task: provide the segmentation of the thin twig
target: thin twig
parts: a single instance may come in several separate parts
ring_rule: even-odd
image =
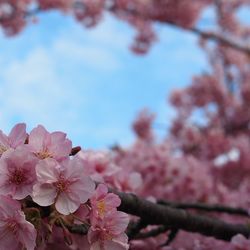
[[[208,212],[216,212],[232,214],[241,216],[250,217],[248,211],[242,208],[232,207],[225,206],[218,204],[214,204],[194,203],[181,203],[163,200],[159,200],[158,203],[159,204],[168,206],[176,208],[185,209],[191,209],[202,210]]]

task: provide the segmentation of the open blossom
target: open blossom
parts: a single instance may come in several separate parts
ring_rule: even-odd
[[[20,147],[12,151],[8,151],[0,160],[0,194],[10,195],[13,199],[22,199],[27,196],[32,194],[33,186],[36,181],[36,174],[35,167],[37,162],[37,158],[31,153],[24,148]]]
[[[36,230],[32,224],[25,220],[25,216],[21,209],[20,203],[6,196],[0,195],[0,249],[3,250],[9,249],[10,250],[19,250],[24,248],[28,250],[34,250],[36,243]]]
[[[231,248],[234,250],[250,250],[250,240],[245,238],[243,235],[239,234],[235,236],[231,239],[231,242],[234,247]]]
[[[35,153],[38,158],[42,159],[49,158],[53,158],[57,160],[59,160],[63,159],[69,155],[71,151],[72,147],[72,145],[71,141],[66,138],[66,134],[61,132],[56,132],[50,133],[41,125],[39,125],[30,132],[29,141],[29,146],[31,151]]]
[[[129,249],[128,241],[128,237],[124,232],[128,226],[129,220],[129,216],[125,213],[114,210],[105,216],[102,220],[98,220],[98,224],[92,225],[88,233],[88,239],[91,246],[90,250],[124,250]]]
[[[112,193],[108,193],[108,188],[103,184],[99,184],[95,191],[94,195],[91,197],[90,202],[91,202],[92,214],[95,217],[99,217],[103,219],[106,214],[111,211],[115,209],[121,204],[121,200],[120,199],[117,195]]]
[[[26,125],[23,123],[19,123],[13,127],[9,135],[8,136],[6,135],[0,130],[0,156],[6,151],[10,148],[14,148],[14,149],[18,146],[24,144],[27,137],[26,129]]]
[[[55,207],[59,213],[67,215],[74,212],[78,209],[80,205],[86,202],[92,195],[96,186],[90,177],[84,174],[84,169],[80,161],[73,159],[68,159],[64,161],[59,164],[56,160],[50,158],[39,162],[36,167],[38,183],[34,185],[33,192],[33,200],[38,204],[42,206],[47,206],[55,203]]]
[[[96,152],[88,150],[89,151],[81,151],[77,154],[77,158],[78,158],[82,161],[86,168],[87,172],[91,177],[94,181],[101,182],[103,182],[109,180],[113,175],[119,171],[119,169],[112,161],[109,153],[104,151]]]
[[[120,190],[125,191],[125,192],[130,191],[134,192],[141,188],[143,183],[141,174],[137,172],[130,172],[125,169],[121,169],[120,171],[115,174],[111,180],[111,182],[114,186]]]

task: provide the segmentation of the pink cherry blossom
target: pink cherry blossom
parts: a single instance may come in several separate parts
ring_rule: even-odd
[[[113,161],[112,163],[112,158],[109,152],[107,151],[97,151],[97,152],[89,150],[85,150],[87,151],[81,151],[77,154],[77,158],[78,158],[82,161],[86,168],[87,173],[90,175],[93,180],[99,182],[103,182],[109,180],[115,173],[119,172],[119,168]]]
[[[92,225],[88,233],[88,239],[91,246],[90,250],[124,250],[129,249],[128,238],[124,232],[128,225],[129,220],[129,216],[125,213],[113,210],[109,213],[101,220],[95,221],[98,223]]]
[[[90,200],[92,209],[92,215],[95,217],[99,217],[103,219],[106,214],[119,206],[121,202],[120,198],[115,194],[111,193],[108,193],[108,188],[103,184],[99,184],[95,191],[94,195],[92,196]]]
[[[233,250],[250,250],[250,240],[245,238],[243,235],[237,234],[239,235],[234,236],[231,240],[232,245],[234,246]]]
[[[64,161],[59,164],[56,160],[49,158],[38,163],[36,169],[38,183],[34,185],[33,192],[33,200],[38,204],[42,206],[46,206],[50,205],[54,203],[57,210],[59,212],[66,215],[75,212],[79,208],[80,204],[85,203],[92,195],[96,186],[89,176],[84,175],[84,169],[80,161],[76,159],[68,159]]]
[[[32,224],[25,220],[25,216],[21,209],[20,203],[6,196],[0,195],[0,249],[3,250],[7,249],[14,250],[19,250],[24,248],[28,250],[34,250],[36,243],[36,230]]]
[[[22,123],[19,123],[13,127],[9,135],[8,136],[6,135],[0,130],[0,156],[6,151],[10,148],[14,148],[14,149],[18,146],[24,144],[27,137],[26,128],[26,124]]]
[[[138,191],[139,188],[141,188],[143,182],[142,181],[142,177],[140,173],[136,172],[128,171],[125,169],[121,169],[121,171],[120,171],[114,175],[112,179],[110,180],[113,185],[120,190],[126,192],[131,191],[129,192],[133,192]]]
[[[50,133],[41,125],[39,125],[31,131],[29,138],[29,146],[31,151],[35,153],[38,158],[42,159],[49,158],[53,158],[57,160],[61,160],[68,156],[69,156],[70,153],[72,148],[72,144],[71,141],[66,138],[66,134],[61,132],[56,132]]]
[[[36,180],[36,174],[35,167],[37,162],[37,158],[31,153],[24,148],[20,147],[15,150],[10,151],[3,156],[0,160],[0,194],[11,195],[15,199],[22,199],[27,196],[32,194],[33,185],[35,184]]]

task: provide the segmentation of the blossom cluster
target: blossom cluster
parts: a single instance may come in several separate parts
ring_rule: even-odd
[[[80,23],[86,27],[93,27],[101,21],[105,12],[109,12],[116,17],[130,24],[137,31],[131,48],[135,53],[142,54],[148,51],[148,50],[157,37],[154,27],[154,23],[163,23],[187,29],[196,32],[193,28],[199,23],[205,10],[212,6],[215,10],[217,3],[211,0],[195,0],[191,1],[187,0],[0,0],[0,27],[2,27],[5,34],[9,36],[15,35],[22,31],[27,24],[32,22],[36,23],[38,19],[37,17],[39,12],[45,12],[51,10],[58,10],[64,13],[71,15]],[[221,10],[218,12],[222,14],[216,20],[226,35],[230,34],[235,35],[241,40],[245,40],[249,33],[249,28],[243,27],[240,20],[236,14],[242,7],[249,5],[249,0],[220,0]],[[237,51],[221,46],[222,48],[220,52],[230,60],[230,58],[247,56],[238,53]]]
[[[96,185],[93,178],[94,172],[90,173],[90,168],[78,154],[71,156],[72,144],[70,140],[66,138],[66,134],[61,132],[49,133],[41,124],[27,134],[25,124],[17,124],[7,136],[0,130],[0,196],[0,241],[1,249],[48,249],[59,241],[53,242],[54,237],[61,237],[62,249],[81,249],[81,243],[70,232],[72,227],[79,224],[88,228],[87,236],[82,238],[89,249],[128,249],[128,239],[125,233],[129,220],[128,215],[117,210],[121,202],[119,197],[112,193],[108,193],[108,188],[103,184]]]
[[[118,18],[128,23],[136,29],[137,33],[133,42],[131,49],[137,53],[145,53],[156,39],[156,35],[153,26],[153,22],[173,23],[184,28],[193,27],[197,21],[202,10],[212,2],[211,0],[194,0],[191,2],[187,0],[178,1],[174,0],[97,0],[13,0],[9,1],[5,0],[0,0],[0,25],[8,36],[17,34],[31,21],[37,20],[36,17],[38,12],[45,12],[51,10],[58,10],[64,13],[74,16],[77,21],[87,27],[92,27],[98,23],[99,23],[106,11],[110,12]]]

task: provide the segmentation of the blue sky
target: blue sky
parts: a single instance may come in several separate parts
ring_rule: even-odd
[[[39,24],[29,25],[21,34],[13,38],[7,38],[1,33],[0,40],[1,53],[0,62],[0,124],[3,131],[8,132],[18,122],[26,122],[29,130],[38,124],[42,124],[50,131],[61,130],[66,132],[75,145],[80,145],[84,148],[105,148],[115,143],[129,145],[133,140],[133,134],[130,127],[135,116],[143,107],[147,107],[158,114],[157,122],[168,126],[173,116],[173,111],[167,102],[167,97],[173,89],[183,87],[190,83],[193,75],[201,72],[207,69],[206,56],[196,45],[197,38],[190,34],[164,26],[157,26],[159,40],[145,57],[134,55],[128,48],[132,41],[135,33],[132,28],[108,15],[103,20],[96,28],[89,30],[76,23],[72,18],[56,13],[50,13],[39,16]]]

